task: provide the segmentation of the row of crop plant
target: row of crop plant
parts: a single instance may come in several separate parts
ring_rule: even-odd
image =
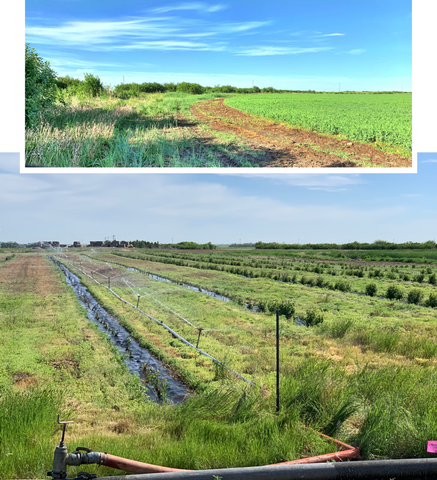
[[[120,253],[119,255],[124,257],[133,258],[173,265],[190,267],[205,270],[214,270],[233,274],[242,275],[251,278],[268,278],[286,283],[299,284],[331,290],[337,290],[343,292],[350,292],[382,297],[389,299],[401,300],[405,298],[408,303],[420,304],[424,301],[423,305],[429,307],[435,308],[437,305],[437,294],[428,290],[436,285],[436,276],[434,272],[429,275],[427,284],[428,288],[426,292],[417,288],[413,288],[405,292],[397,285],[378,284],[374,282],[363,285],[363,281],[359,284],[348,281],[336,274],[337,280],[332,282],[325,276],[330,274],[319,274],[316,276],[301,275],[288,271],[283,272],[262,269],[258,270],[249,270],[243,267],[231,267],[214,264],[195,262],[177,258],[148,255],[134,256]],[[370,276],[369,278],[381,279],[382,275],[379,271],[378,274]],[[419,279],[423,282],[425,275],[420,272]],[[235,298],[232,298],[237,301],[242,301]],[[356,289],[360,286],[360,290]],[[395,295],[392,291],[396,291]]]

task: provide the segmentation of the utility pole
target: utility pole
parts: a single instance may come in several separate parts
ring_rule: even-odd
[[[123,85],[125,82],[125,77],[123,75]]]

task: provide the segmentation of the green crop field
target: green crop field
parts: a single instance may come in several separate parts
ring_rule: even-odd
[[[412,151],[412,95],[375,94],[257,94],[236,96],[225,100],[226,104],[237,109],[251,114],[315,131],[343,135],[350,139],[365,142],[376,142],[398,147],[408,151]]]

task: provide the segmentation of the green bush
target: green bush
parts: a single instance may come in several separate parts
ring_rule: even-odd
[[[302,319],[303,320],[304,320],[306,324],[307,327],[314,326],[322,323],[324,320],[323,314],[319,313],[314,309],[308,309]]]
[[[409,304],[419,304],[423,296],[423,293],[418,289],[413,289],[409,291],[407,296],[407,300]]]
[[[280,315],[284,315],[288,321],[291,319],[295,313],[295,308],[294,304],[288,301],[284,301],[278,305],[278,310]]]
[[[335,283],[334,288],[336,290],[338,290],[344,292],[350,292],[351,290],[351,285],[344,280],[342,279],[340,279]]]
[[[177,83],[176,91],[178,92],[182,92],[192,94],[200,94],[204,93],[204,89],[201,85],[194,83],[182,82],[178,84]]]
[[[49,62],[43,60],[37,53],[35,49],[26,44],[25,49],[25,121],[26,127],[30,127],[35,126],[44,109],[48,108],[55,101],[56,91],[56,74],[51,68]]]
[[[429,276],[428,281],[430,284],[435,285],[437,284],[437,278],[435,273],[434,273]]]
[[[437,308],[437,294],[435,294],[431,293],[425,303],[425,306],[433,308]]]
[[[377,291],[377,286],[375,283],[371,283],[366,285],[365,290],[366,295],[370,296],[372,297],[376,295]]]
[[[386,294],[386,298],[392,300],[392,299],[401,300],[403,297],[403,293],[401,289],[396,285],[390,285],[387,289]]]
[[[83,88],[86,93],[93,97],[99,96],[103,93],[104,89],[104,87],[99,77],[91,74],[85,73],[84,75],[85,79],[82,85]]]

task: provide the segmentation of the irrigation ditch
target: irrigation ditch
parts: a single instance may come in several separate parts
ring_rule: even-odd
[[[175,338],[179,339],[181,341],[186,345],[196,350],[200,354],[208,358],[221,368],[227,370],[236,377],[255,387],[254,383],[249,380],[239,373],[232,369],[227,365],[217,359],[206,352],[200,349],[187,340],[167,325],[153,317],[139,308],[139,307],[133,304],[119,295],[109,287],[99,282],[94,278],[79,267],[80,272],[98,285],[103,287],[125,304],[129,305],[140,313],[164,328]],[[48,257],[62,269],[61,266],[72,275],[73,275],[62,262],[60,262],[49,255]],[[80,279],[76,276],[75,277],[80,284]],[[86,292],[93,298],[88,291]],[[97,303],[95,299],[92,300]]]
[[[49,255],[48,257],[64,274],[68,285],[71,286],[79,302],[87,311],[89,320],[98,326],[100,330],[106,334],[113,345],[117,348],[130,372],[138,376],[147,387],[147,395],[153,402],[161,402],[167,400],[174,403],[181,403],[189,393],[187,387],[175,378],[169,370],[145,348],[140,345],[119,322],[102,307],[82,284],[79,278],[64,265]]]

